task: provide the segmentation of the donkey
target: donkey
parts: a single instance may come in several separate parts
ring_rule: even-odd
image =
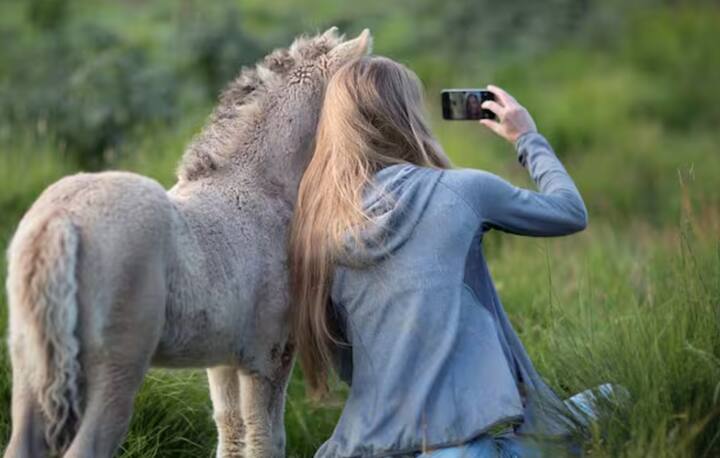
[[[46,189],[22,219],[8,249],[9,346],[13,372],[12,413],[13,430],[5,458],[56,456],[77,458],[111,457],[127,433],[135,396],[150,366],[207,368],[218,438],[217,457],[277,457],[285,454],[284,407],[286,389],[294,354],[289,334],[288,311],[290,304],[287,270],[286,237],[300,179],[312,153],[315,132],[327,80],[342,65],[371,51],[371,37],[368,29],[347,42],[334,26],[320,35],[298,37],[288,49],[277,49],[252,68],[245,68],[224,91],[204,130],[189,145],[178,168],[178,181],[168,192],[150,178],[124,172],[82,173],[63,178]]]

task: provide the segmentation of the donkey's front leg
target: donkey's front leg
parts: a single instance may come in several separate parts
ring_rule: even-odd
[[[242,400],[242,412],[245,429],[245,457],[284,457],[286,441],[284,422],[285,399],[287,384],[291,374],[293,359],[293,349],[289,343],[284,350],[274,358],[278,363],[274,370],[271,374],[265,375],[258,373],[240,373],[240,384]]]
[[[214,416],[218,433],[217,458],[234,458],[244,456],[244,426],[242,418],[239,381],[237,368],[233,367],[224,366],[207,369],[211,399],[213,404]]]

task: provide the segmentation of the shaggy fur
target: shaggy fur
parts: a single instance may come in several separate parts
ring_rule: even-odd
[[[8,250],[9,344],[13,368],[12,435],[4,457],[111,457],[127,432],[135,395],[149,366],[207,368],[219,440],[217,457],[284,456],[285,440],[283,421],[285,392],[294,354],[289,338],[286,236],[299,182],[312,152],[314,136],[326,82],[341,65],[370,51],[369,32],[346,42],[333,28],[318,36],[297,38],[289,49],[276,50],[252,69],[244,69],[223,93],[206,127],[190,144],[179,167],[177,184],[167,192],[153,180],[126,172],[79,174],[61,179],[44,191],[21,221]]]

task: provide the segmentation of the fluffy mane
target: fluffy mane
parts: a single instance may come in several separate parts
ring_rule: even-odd
[[[283,84],[285,76],[300,62],[314,59],[328,52],[343,41],[344,36],[338,34],[336,26],[325,32],[311,37],[302,35],[296,38],[290,47],[276,49],[253,66],[242,68],[239,75],[225,87],[219,98],[219,102],[200,133],[195,136],[185,151],[178,169],[178,177],[183,180],[191,181],[210,174],[222,167],[244,139],[253,126],[268,114],[262,112],[263,103],[272,90]]]

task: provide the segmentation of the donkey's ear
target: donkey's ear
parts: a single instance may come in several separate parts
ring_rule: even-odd
[[[329,58],[336,64],[341,65],[354,59],[362,57],[370,53],[372,49],[372,38],[369,29],[365,28],[356,38],[347,41],[333,48],[328,54]]]
[[[329,41],[333,40],[337,40],[339,38],[338,31],[338,27],[334,26],[332,26],[324,32],[322,34],[322,38],[323,38]]]

